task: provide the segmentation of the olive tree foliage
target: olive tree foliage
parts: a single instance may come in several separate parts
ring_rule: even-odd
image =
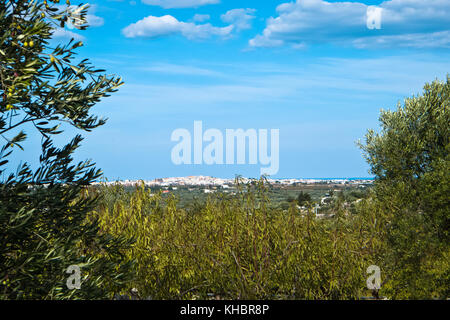
[[[0,0],[0,136],[3,141],[0,152],[0,299],[15,299],[107,298],[120,289],[127,266],[119,263],[123,250],[129,243],[123,239],[100,234],[98,223],[90,214],[97,203],[97,197],[89,195],[86,186],[100,177],[101,173],[90,161],[73,163],[72,154],[79,146],[83,138],[78,134],[62,148],[53,145],[54,136],[62,133],[61,124],[66,123],[84,131],[89,131],[104,124],[105,120],[91,114],[91,108],[103,98],[116,91],[123,82],[120,77],[106,75],[104,70],[95,69],[86,58],[82,60],[76,57],[76,49],[84,44],[71,40],[64,44],[54,44],[53,34],[70,22],[81,31],[88,27],[86,18],[88,7],[84,5],[55,5],[60,1],[10,1]],[[33,169],[26,162],[14,170],[8,161],[13,152],[20,152],[27,137],[26,129],[41,136],[42,150],[37,168]],[[66,270],[70,265],[79,265],[81,272],[81,289],[70,289],[66,286],[68,277]]]
[[[449,157],[450,143],[449,134],[450,112],[450,79],[448,75],[446,81],[434,81],[424,86],[423,94],[406,99],[395,111],[381,111],[380,119],[381,129],[379,133],[369,129],[365,143],[361,145],[375,178],[375,191],[373,209],[383,213],[378,216],[378,223],[384,225],[383,232],[377,236],[386,239],[386,246],[381,258],[386,277],[385,282],[385,293],[393,297],[402,298],[424,298],[437,297],[444,298],[449,296],[450,280],[450,240],[449,236],[450,216],[450,161]]]

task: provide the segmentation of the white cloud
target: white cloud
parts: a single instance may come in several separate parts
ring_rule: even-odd
[[[170,35],[179,34],[189,39],[206,39],[215,36],[222,37],[226,37],[230,35],[233,29],[233,26],[221,27],[216,27],[209,24],[198,24],[179,21],[171,15],[166,15],[161,17],[149,16],[128,26],[122,30],[123,34],[128,38],[143,37],[153,38]]]
[[[165,74],[176,75],[181,75],[202,76],[212,76],[210,77],[224,76],[220,72],[200,67],[186,65],[174,64],[162,63],[158,63],[153,65],[145,67],[139,67],[139,71],[140,70]]]
[[[69,39],[73,38],[76,40],[84,40],[85,38],[81,35],[71,31],[61,28],[55,28],[53,34],[53,39]]]
[[[377,36],[373,37],[359,38],[353,41],[353,45],[358,48],[371,48],[376,47],[381,48],[398,47],[427,48],[450,48],[450,31],[441,31],[443,32],[425,33],[420,33],[396,35]]]
[[[150,5],[159,6],[166,9],[177,8],[190,8],[197,7],[205,5],[214,4],[220,3],[220,0],[142,0],[143,3]]]
[[[232,108],[237,111],[241,108],[255,108],[256,112],[260,106],[266,106],[269,101],[275,109],[281,106],[288,109],[301,106],[305,108],[320,107],[333,101],[338,107],[346,107],[349,102],[363,107],[378,101],[376,108],[389,107],[389,105],[378,105],[387,95],[394,99],[391,107],[395,107],[396,99],[420,92],[425,80],[432,80],[436,77],[444,80],[450,65],[450,55],[440,56],[427,54],[423,55],[358,59],[324,58],[295,66],[273,62],[269,64],[260,62],[217,65],[207,71],[198,71],[205,69],[203,63],[180,61],[178,65],[157,64],[149,67],[156,72],[171,72],[196,76],[197,71],[207,73],[216,72],[224,75],[216,78],[208,78],[205,82],[189,81],[180,82],[175,78],[171,81],[142,81],[135,84],[127,83],[119,95],[127,104],[146,112],[144,107],[149,104],[165,105],[164,113],[189,114],[195,109],[200,113],[217,112],[223,106],[227,109]],[[144,70],[149,65],[139,63],[135,67]],[[156,112],[152,108],[147,112]],[[186,110],[186,105],[193,106]]]
[[[302,50],[307,48],[307,44],[305,42],[302,42],[298,43],[293,43],[292,46],[293,49]]]
[[[198,22],[203,22],[209,20],[210,20],[210,15],[208,14],[195,14],[193,18],[193,21]]]
[[[296,2],[284,3],[277,7],[278,16],[269,18],[263,32],[249,41],[250,47],[266,47],[281,46],[285,44],[308,42],[335,42],[353,44],[359,47],[369,47],[372,40],[374,46],[379,46],[381,42],[386,46],[425,47],[424,39],[428,33],[432,42],[429,47],[446,47],[449,43],[445,32],[450,30],[450,0],[386,0],[379,5],[382,9],[381,30],[369,30],[366,26],[366,14],[368,5],[360,2],[330,2],[322,0],[297,0]]]
[[[88,23],[90,27],[96,27],[103,26],[104,24],[104,19],[101,17],[97,16],[93,14],[88,14],[86,15],[87,23]]]
[[[239,30],[250,29],[251,27],[251,22],[255,17],[253,14],[257,11],[254,9],[248,8],[244,9],[240,8],[242,9],[234,9],[230,10],[221,16],[222,21],[234,25],[238,31]]]
[[[278,47],[283,45],[284,41],[280,39],[275,39],[268,36],[260,35],[258,35],[254,38],[249,40],[249,45],[252,47]]]

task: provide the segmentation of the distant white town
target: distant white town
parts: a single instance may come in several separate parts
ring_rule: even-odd
[[[158,186],[162,187],[175,186],[220,186],[225,187],[235,185],[235,179],[228,179],[205,176],[188,176],[186,177],[175,177],[159,178],[152,180],[124,180],[100,182],[96,184],[120,184],[126,186],[133,186],[142,182],[147,186]],[[373,180],[366,178],[347,178],[325,179],[299,179],[291,178],[289,179],[267,179],[268,183],[276,185],[288,186],[302,184],[332,184],[355,185],[360,185],[371,184]],[[242,183],[247,183],[253,179],[241,178]]]

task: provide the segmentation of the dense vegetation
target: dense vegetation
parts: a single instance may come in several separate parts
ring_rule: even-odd
[[[370,231],[365,226],[366,215],[346,216],[338,201],[335,208],[336,218],[331,220],[317,220],[310,209],[308,214],[301,215],[294,205],[287,211],[271,209],[266,196],[267,189],[262,179],[254,184],[241,186],[237,195],[220,195],[210,196],[207,201],[184,209],[177,208],[177,200],[173,197],[162,199],[161,194],[153,194],[142,185],[133,192],[126,192],[122,186],[106,187],[99,191],[105,195],[97,213],[101,218],[102,230],[110,234],[135,238],[136,242],[128,254],[128,258],[137,260],[136,279],[129,285],[129,289],[136,288],[141,296],[159,299],[192,298],[207,298],[211,296],[236,299],[289,298],[323,299],[359,298],[364,290],[366,264],[371,265],[369,252],[377,240],[370,240]],[[362,233],[349,232],[351,228],[357,229]]]
[[[98,203],[96,198],[81,196],[86,186],[97,179],[102,174],[90,162],[72,163],[72,155],[83,139],[78,135],[61,147],[54,146],[53,137],[62,133],[61,124],[69,125],[88,132],[106,122],[90,114],[91,108],[102,98],[117,90],[121,83],[120,78],[104,75],[103,70],[94,69],[86,59],[77,61],[75,52],[83,43],[71,41],[63,46],[50,44],[57,26],[63,26],[70,19],[77,19],[77,28],[86,29],[86,7],[60,8],[47,1],[10,1],[0,0],[0,135],[4,142],[0,147],[0,299],[31,299],[104,298],[111,297],[110,289],[125,281],[128,273],[123,272],[128,265],[119,265],[114,261],[121,260],[121,250],[130,244],[125,240],[99,233],[98,221],[86,219]],[[42,152],[35,170],[26,161],[15,170],[8,163],[13,152],[19,152],[27,135],[26,130],[41,137]],[[82,271],[82,290],[69,289],[66,285],[68,267],[78,265]]]

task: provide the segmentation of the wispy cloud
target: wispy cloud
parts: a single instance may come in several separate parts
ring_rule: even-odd
[[[58,28],[54,30],[53,35],[53,39],[65,39],[69,40],[69,39],[73,38],[76,40],[84,40],[85,38],[85,37],[77,33],[61,28]]]
[[[198,22],[202,22],[206,21],[210,19],[210,15],[208,14],[195,14],[193,18],[193,21]]]
[[[256,10],[251,8],[247,8],[245,9],[241,8],[239,9],[234,9],[230,10],[221,16],[222,21],[223,21],[230,24],[235,26],[237,30],[251,29],[251,21],[255,18],[254,14]]]
[[[235,111],[244,107],[259,112],[258,108],[263,105],[267,110],[271,108],[310,107],[327,105],[331,109],[357,103],[367,104],[384,96],[394,96],[399,98],[420,92],[425,79],[432,80],[437,76],[443,79],[450,66],[450,57],[441,57],[439,62],[432,62],[436,58],[427,54],[407,57],[400,56],[366,59],[336,58],[322,58],[317,61],[300,66],[260,63],[236,63],[231,66],[211,65],[211,68],[205,68],[203,64],[185,63],[174,65],[161,63],[139,69],[147,71],[177,75],[196,76],[201,75],[215,77],[202,82],[184,80],[181,84],[176,78],[153,85],[145,82],[128,84],[121,90],[124,101],[129,100],[137,109],[149,104],[165,105],[164,113],[182,113],[186,110],[200,112],[220,112],[214,107],[224,107]]]
[[[366,26],[366,16],[368,5],[361,2],[330,2],[322,0],[297,0],[296,2],[284,3],[277,7],[278,16],[274,18],[269,18],[263,32],[249,41],[250,47],[273,47],[303,43],[329,42],[353,45],[360,47],[376,47],[380,45],[394,47],[447,47],[450,43],[447,33],[450,29],[450,1],[445,0],[389,0],[382,2],[379,6],[382,10],[381,22],[382,26],[379,30],[369,30]],[[430,35],[428,44],[423,43],[426,36]]]
[[[143,3],[150,5],[159,6],[166,9],[177,8],[193,8],[205,5],[214,4],[220,3],[220,0],[142,0]]]
[[[389,48],[393,47],[406,48],[450,48],[450,31],[441,31],[443,32],[422,33],[418,33],[395,35],[389,35],[360,38],[353,40],[353,45],[358,48]]]
[[[143,67],[139,67],[139,70],[172,75],[181,75],[202,76],[206,76],[217,77],[224,75],[220,72],[213,70],[200,67],[186,65],[176,64],[162,63],[158,63],[149,66]]]

